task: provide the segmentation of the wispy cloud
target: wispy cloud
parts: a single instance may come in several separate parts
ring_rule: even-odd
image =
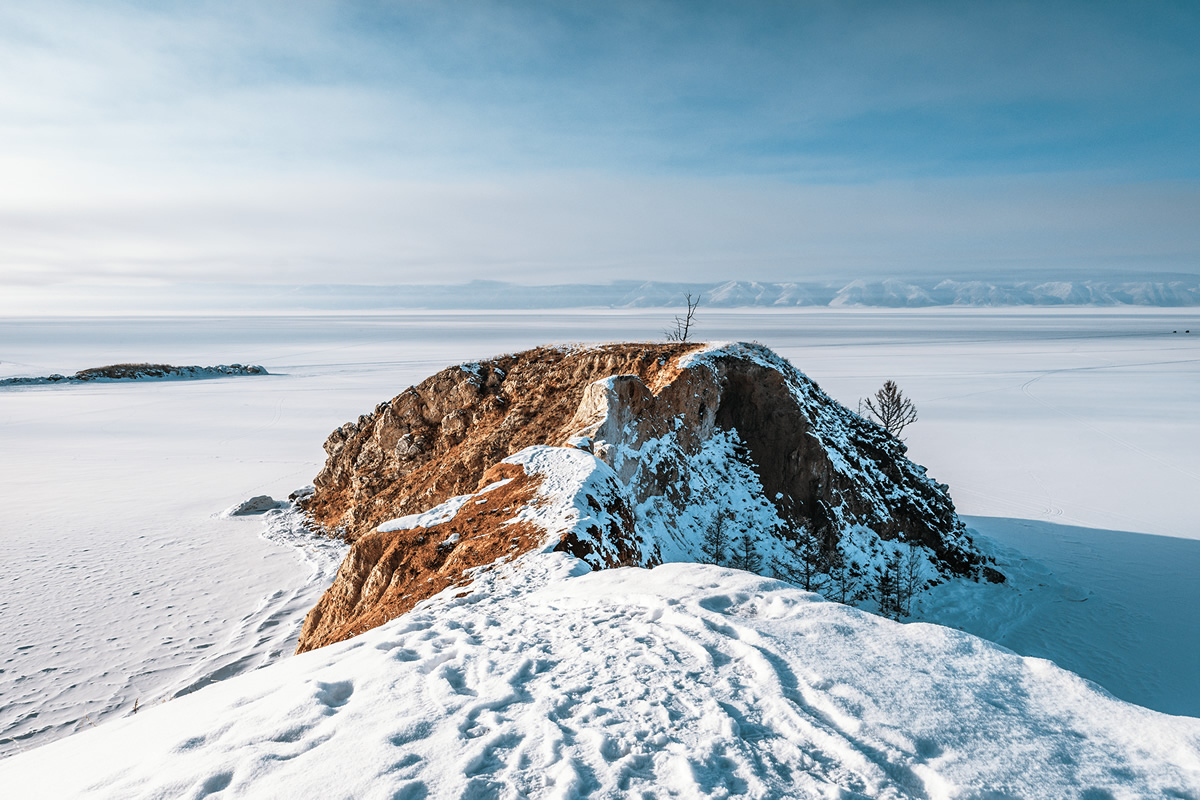
[[[1200,259],[1196,227],[1200,173],[1200,9],[1191,4],[1052,3],[474,3],[66,3],[51,1],[0,10],[0,284],[46,284],[73,279],[320,280],[333,267],[348,281],[409,281],[481,276],[558,281],[565,270],[598,269],[617,277],[669,277],[684,266],[714,279],[750,272],[765,279],[848,270],[1004,269],[1006,265],[1118,264],[1126,268],[1194,268]]]

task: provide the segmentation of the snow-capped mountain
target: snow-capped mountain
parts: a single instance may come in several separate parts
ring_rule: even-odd
[[[346,302],[357,296],[380,307],[420,307],[539,308],[578,307],[648,308],[678,306],[687,292],[700,297],[707,308],[800,307],[808,306],[910,308],[946,306],[1058,306],[1062,305],[1105,306],[1190,307],[1200,305],[1200,276],[1168,276],[1150,279],[1014,280],[966,280],[942,278],[904,279],[856,279],[848,281],[766,282],[733,280],[717,283],[616,282],[604,285],[521,286],[496,282],[468,284],[464,286],[391,287],[396,291],[374,291],[372,301],[364,290],[345,287],[340,295]],[[338,293],[311,286],[300,293],[310,303],[336,305]]]
[[[1160,275],[1152,276],[1077,279],[1052,276],[1004,279],[941,277],[876,278],[766,282],[741,280],[673,282],[625,280],[599,284],[530,285],[478,280],[463,284],[377,285],[319,284],[289,285],[226,284],[182,284],[117,291],[93,286],[74,300],[65,293],[56,313],[139,312],[177,309],[221,311],[271,309],[303,311],[412,310],[420,309],[499,310],[672,308],[681,306],[687,293],[700,297],[703,308],[873,307],[892,308],[1046,306],[1126,306],[1180,308],[1200,306],[1200,275]]]

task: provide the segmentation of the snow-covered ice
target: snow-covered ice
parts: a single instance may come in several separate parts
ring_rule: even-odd
[[[0,319],[0,376],[62,372],[122,361],[263,364],[272,375],[249,379],[0,389],[0,554],[6,566],[0,603],[0,754],[17,754],[72,731],[112,730],[103,721],[153,708],[182,690],[277,660],[293,647],[300,620],[333,574],[339,551],[324,552],[283,514],[225,520],[218,513],[254,495],[281,497],[312,479],[324,458],[320,445],[332,429],[446,365],[554,341],[602,341],[660,337],[671,312],[503,313],[145,319]],[[849,407],[892,377],[917,404],[922,418],[906,433],[911,457],[948,485],[961,513],[1002,553],[1016,552],[1008,607],[1020,613],[1007,629],[960,598],[931,598],[925,610],[945,621],[1065,665],[1124,697],[1173,713],[1200,714],[1195,576],[1200,443],[1194,391],[1200,383],[1200,336],[1170,333],[1200,327],[1195,311],[1004,310],[719,312],[701,307],[697,329],[703,338],[760,340],[791,360]],[[277,545],[271,539],[304,544],[310,554]]]
[[[977,542],[997,559],[997,567],[1009,577],[1004,585],[959,582],[941,585],[922,597],[914,617],[967,630],[1024,654],[1050,658],[1061,666],[1091,678],[1121,698],[1156,709],[1200,717],[1200,614],[1196,610],[1200,595],[1200,540],[1075,527],[1039,521],[988,517],[966,517],[966,523],[978,532]]]

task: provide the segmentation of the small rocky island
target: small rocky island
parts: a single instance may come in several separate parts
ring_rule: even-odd
[[[39,377],[13,377],[0,379],[0,386],[44,385],[66,383],[124,381],[141,380],[190,380],[238,376],[267,375],[268,371],[263,366],[238,364],[210,366],[178,366],[166,364],[138,363],[122,363],[81,370],[69,376],[58,374]]]

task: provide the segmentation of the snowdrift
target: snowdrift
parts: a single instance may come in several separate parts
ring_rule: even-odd
[[[9,796],[26,798],[325,797],[383,798],[654,797],[835,798],[1200,798],[1200,719],[1171,717],[1122,702],[1047,661],[1024,658],[965,633],[927,624],[899,624],[748,573],[711,566],[681,564],[600,571],[565,553],[535,553],[484,573],[465,597],[450,589],[402,617],[346,642],[322,648],[0,763],[0,782]]]

